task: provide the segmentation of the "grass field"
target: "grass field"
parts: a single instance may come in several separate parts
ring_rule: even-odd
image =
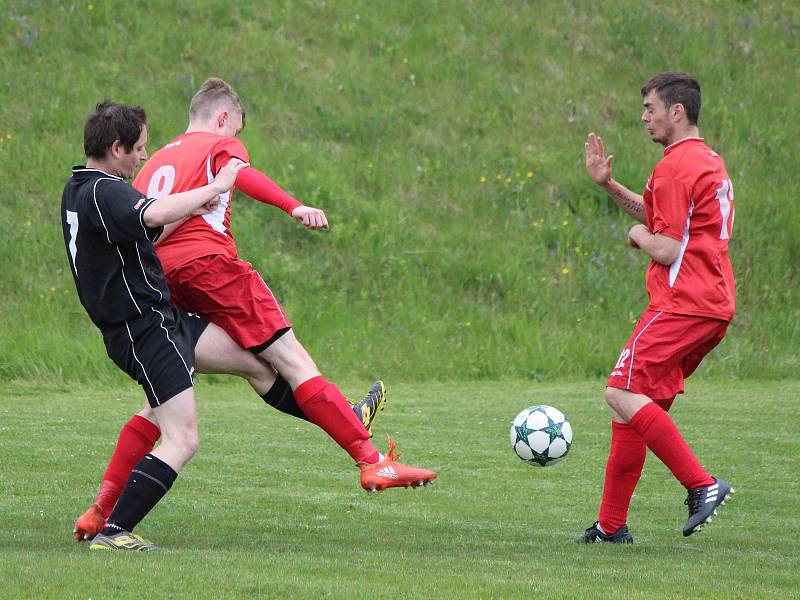
[[[0,494],[0,574],[4,598],[545,598],[783,598],[798,597],[800,559],[797,466],[799,417],[795,408],[800,384],[693,381],[672,415],[707,468],[729,480],[738,491],[707,530],[687,539],[679,531],[685,519],[684,492],[652,455],[634,500],[630,523],[637,543],[630,547],[582,546],[570,541],[595,519],[608,441],[608,416],[601,398],[602,381],[545,385],[512,382],[468,384],[397,384],[390,387],[387,408],[377,423],[377,431],[390,431],[407,461],[440,470],[440,480],[425,490],[396,490],[370,496],[358,489],[356,473],[346,456],[316,428],[271,411],[242,384],[199,384],[202,447],[165,500],[141,525],[138,531],[167,549],[153,555],[95,554],[70,539],[73,520],[91,500],[117,431],[128,414],[138,409],[140,393],[130,384],[111,393],[98,390],[67,391],[13,387],[0,398],[0,446],[4,449]],[[519,409],[535,403],[550,403],[564,410],[573,424],[576,439],[568,459],[549,469],[531,468],[515,458],[506,440],[510,421]],[[360,387],[351,384],[345,391],[357,396]]]
[[[702,0],[692,3],[484,0],[371,1],[280,0],[244,4],[219,0],[0,0],[0,269],[0,598],[632,598],[800,598],[799,477],[800,204],[797,195],[800,11],[797,1]],[[107,98],[148,108],[151,152],[185,129],[188,99],[209,75],[233,82],[247,109],[247,127],[241,134],[254,164],[303,202],[326,210],[332,230],[311,235],[278,211],[236,195],[232,222],[241,255],[263,273],[294,322],[299,337],[332,380],[364,380],[377,372],[389,378],[391,400],[377,427],[391,432],[408,461],[441,471],[431,489],[365,495],[346,456],[315,428],[272,412],[244,386],[206,377],[199,386],[202,448],[167,498],[139,530],[167,549],[156,556],[96,555],[70,539],[71,523],[92,498],[120,425],[139,407],[141,393],[112,365],[76,296],[61,237],[57,205],[71,165],[82,162],[81,127],[95,102]],[[706,532],[683,539],[684,493],[658,461],[650,460],[632,506],[633,547],[583,547],[569,542],[596,517],[610,430],[600,381],[646,303],[643,256],[624,245],[628,220],[586,176],[581,152],[588,131],[601,134],[614,158],[614,178],[639,191],[662,152],[641,129],[639,87],[652,73],[676,69],[690,71],[703,85],[702,136],[724,157],[736,191],[736,229],[730,246],[737,282],[737,316],[728,336],[690,383],[673,414],[705,465],[738,488],[733,500]],[[576,442],[566,462],[545,470],[527,467],[508,448],[508,423],[521,408],[544,401],[560,407],[572,420]]]

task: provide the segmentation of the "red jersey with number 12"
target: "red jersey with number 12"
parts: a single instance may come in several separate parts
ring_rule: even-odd
[[[699,138],[688,138],[668,146],[664,151],[664,158],[656,165],[643,194],[646,222],[651,234],[659,233],[680,242],[680,251],[677,259],[669,267],[652,261],[648,269],[646,279],[651,309],[679,314],[709,317],[729,321],[735,313],[735,284],[728,252],[728,243],[732,233],[734,218],[733,188],[722,159]]]
[[[181,135],[155,153],[145,164],[134,180],[133,186],[150,199],[203,187],[213,182],[217,173],[233,157],[249,162],[249,154],[241,141],[236,138],[205,132],[194,132]],[[231,190],[220,196],[219,206],[214,212],[200,216],[191,217],[155,248],[166,273],[201,256],[224,254],[236,259],[238,253],[230,228],[230,210]]]

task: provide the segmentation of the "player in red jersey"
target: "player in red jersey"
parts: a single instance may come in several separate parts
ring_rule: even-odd
[[[584,147],[587,172],[623,210],[640,222],[629,230],[628,244],[643,251],[652,259],[645,276],[650,302],[610,374],[604,396],[612,410],[612,436],[598,521],[579,538],[585,542],[633,543],[626,521],[629,505],[649,448],[670,470],[687,491],[688,520],[682,531],[686,537],[705,526],[734,490],[727,482],[711,476],[700,464],[667,413],[677,394],[684,392],[683,382],[724,336],[735,309],[734,277],[727,249],[734,221],[733,189],[722,159],[699,138],[698,120],[701,101],[700,85],[686,73],[666,72],[652,77],[642,88],[644,110],[642,119],[653,141],[665,146],[664,157],[656,166],[641,197],[612,178],[612,155],[606,156],[602,140],[591,132]]]
[[[289,320],[262,277],[247,262],[240,260],[230,228],[231,193],[221,194],[218,209],[199,218],[192,217],[166,227],[156,248],[175,306],[199,314],[226,331],[231,338],[276,369],[277,381],[262,398],[279,410],[310,421],[322,428],[353,458],[360,470],[361,486],[368,491],[427,484],[438,476],[435,472],[398,463],[394,459],[394,444],[389,438],[390,452],[384,457],[371,442],[367,427],[384,403],[383,382],[376,382],[362,401],[353,407],[335,385],[323,378],[312,359],[294,335]],[[238,96],[228,83],[214,77],[206,81],[191,101],[188,130],[155,153],[142,168],[132,185],[148,197],[157,198],[213,183],[219,169],[234,157],[249,163],[249,153],[237,136],[244,126],[245,114]],[[96,500],[76,522],[74,533],[77,540],[89,539],[103,522],[103,513],[110,511],[119,494],[119,481],[125,481],[138,456],[150,451],[161,433],[145,408],[124,426]],[[310,230],[329,227],[324,211],[301,204],[259,171],[249,166],[238,173],[236,187],[250,197],[281,208]]]

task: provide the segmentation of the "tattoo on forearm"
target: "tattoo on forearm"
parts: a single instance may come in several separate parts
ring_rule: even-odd
[[[623,190],[615,190],[612,195],[612,196],[622,209],[638,216],[644,216],[644,208],[642,203],[628,197]]]

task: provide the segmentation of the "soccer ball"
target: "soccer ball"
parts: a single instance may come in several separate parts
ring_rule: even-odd
[[[510,442],[513,449],[519,458],[532,465],[549,466],[563,459],[569,451],[572,441],[572,429],[564,414],[551,406],[541,405],[524,409],[515,417],[510,429]]]

